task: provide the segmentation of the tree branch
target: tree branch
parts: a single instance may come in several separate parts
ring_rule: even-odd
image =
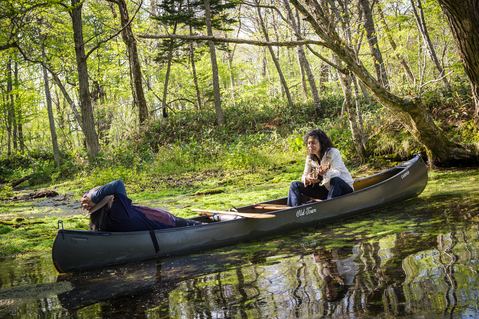
[[[421,89],[427,85],[432,83],[437,82],[442,80],[449,75],[455,72],[453,71],[450,72],[436,79],[428,81],[429,82],[423,83],[420,87]]]
[[[85,59],[88,59],[89,55],[93,53],[94,51],[100,47],[100,45],[109,41],[114,38],[130,25],[135,18],[141,7],[143,2],[143,0],[142,0],[139,5],[133,16],[123,28],[122,28],[117,32],[108,38],[98,42],[97,45],[96,45],[86,54]],[[107,1],[115,3],[117,3],[118,2],[114,1],[107,0]]]
[[[242,39],[224,38],[214,36],[198,35],[191,36],[187,35],[157,35],[143,34],[138,36],[138,38],[149,39],[180,39],[190,41],[208,41],[230,43],[245,44],[249,44],[259,46],[280,46],[291,47],[300,45],[315,44],[313,45],[325,46],[325,42],[313,40],[299,40],[295,41],[273,42],[269,42],[253,40]]]
[[[12,43],[8,43],[4,45],[0,45],[0,51],[3,51],[9,49],[9,48],[18,47],[18,44],[15,42],[10,42]]]
[[[310,45],[306,45],[306,46],[310,51],[324,62],[343,74],[347,75],[349,74],[349,70],[346,68],[344,68],[330,61],[314,50],[312,49]]]

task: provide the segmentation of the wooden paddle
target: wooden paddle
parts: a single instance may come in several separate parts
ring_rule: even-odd
[[[234,215],[246,218],[258,218],[262,219],[267,218],[273,218],[277,216],[269,214],[253,213],[244,213],[228,211],[222,211],[208,210],[196,209],[192,209],[192,211],[199,212],[216,214],[233,215]]]
[[[287,209],[292,207],[285,205],[267,204],[253,204],[254,208],[258,209],[275,210],[282,210]]]

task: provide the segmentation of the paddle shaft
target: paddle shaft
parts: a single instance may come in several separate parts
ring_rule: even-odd
[[[257,218],[261,219],[268,218],[273,218],[276,216],[275,215],[256,213],[245,213],[226,211],[204,210],[200,209],[199,209],[192,209],[192,211],[197,212],[209,213],[218,214],[230,215],[234,215],[247,218]]]
[[[265,204],[253,204],[253,207],[256,209],[274,210],[282,210],[287,209],[292,207],[285,205]]]

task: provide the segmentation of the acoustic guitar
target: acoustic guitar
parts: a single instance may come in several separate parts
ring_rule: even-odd
[[[323,172],[329,169],[330,169],[330,163],[328,162],[316,168],[311,172],[311,177],[317,179],[320,175],[321,177],[320,172]],[[305,186],[308,186],[312,184],[312,183],[307,182],[306,181]]]

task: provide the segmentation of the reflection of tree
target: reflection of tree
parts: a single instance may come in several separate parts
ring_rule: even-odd
[[[456,261],[456,257],[452,251],[452,248],[455,246],[456,242],[454,238],[454,233],[443,235],[438,235],[438,247],[441,255],[439,261],[444,273],[444,280],[448,287],[447,291],[445,293],[444,297],[446,304],[444,314],[447,314],[449,307],[451,316],[457,303],[456,296],[456,282],[453,275],[453,267]]]
[[[295,313],[295,317],[300,317],[300,312],[302,305],[303,302],[301,294],[299,293],[302,286],[303,285],[302,278],[303,277],[302,272],[305,269],[306,265],[304,262],[301,262],[300,266],[296,271],[296,275],[297,285],[293,291],[292,295],[293,295],[296,301],[296,305],[294,309]]]
[[[406,299],[406,310],[412,313],[434,310],[444,316],[469,316],[473,313],[477,313],[477,297],[479,290],[479,281],[477,275],[479,250],[477,230],[477,225],[467,230],[462,230],[455,233],[442,234],[437,236],[437,248],[422,251],[407,257],[404,261],[404,268],[407,275],[404,285],[404,292]]]
[[[188,280],[188,284],[182,283],[174,294],[180,294],[182,290],[195,289],[202,291],[201,297],[188,305],[186,312],[180,311],[187,317],[197,316],[252,318],[286,317],[290,318],[339,316],[392,317],[425,313],[438,313],[444,315],[457,315],[458,309],[471,308],[475,314],[475,301],[479,292],[479,280],[476,273],[479,267],[479,249],[477,229],[453,234],[438,235],[407,232],[362,242],[353,248],[309,251],[305,255],[292,257],[276,256],[262,260],[256,263],[200,277],[200,280]],[[328,283],[341,284],[341,279],[348,288],[343,296],[338,295],[328,300],[326,291]],[[347,263],[355,266],[348,275],[344,270]],[[179,299],[173,302],[178,308]]]
[[[355,286],[356,290],[354,295],[353,304],[355,311],[373,316],[379,315],[384,313],[392,315],[402,314],[404,310],[405,297],[400,284],[405,278],[405,274],[401,266],[401,261],[413,252],[419,251],[424,247],[430,247],[434,244],[435,240],[433,236],[421,236],[417,234],[401,233],[382,238],[378,240],[372,240],[361,244],[361,254],[359,260],[363,263],[359,266],[363,269],[361,270],[356,278]]]

